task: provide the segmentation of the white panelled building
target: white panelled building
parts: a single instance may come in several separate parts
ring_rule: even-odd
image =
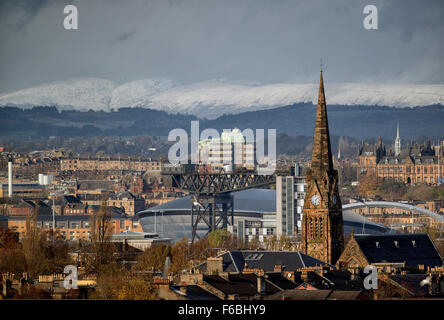
[[[276,236],[279,237],[283,235],[288,236],[293,236],[301,230],[302,226],[302,209],[304,205],[305,191],[305,176],[301,173],[302,170],[299,164],[295,164],[291,171],[292,175],[288,176],[276,176]]]

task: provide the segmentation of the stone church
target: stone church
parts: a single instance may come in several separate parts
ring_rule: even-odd
[[[321,70],[313,147],[311,167],[306,176],[306,193],[303,210],[302,233],[302,248],[304,253],[333,265],[336,263],[344,248],[342,207],[338,187],[338,172],[333,167],[332,155],[330,141],[324,88],[322,71]]]

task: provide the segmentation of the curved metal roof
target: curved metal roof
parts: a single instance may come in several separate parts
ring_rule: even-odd
[[[275,214],[276,208],[275,190],[265,189],[249,189],[233,193],[234,212],[235,217],[249,217],[259,219],[265,214]],[[164,214],[172,219],[172,216],[183,216],[181,223],[188,224],[191,207],[191,196],[186,196],[136,213],[137,218],[142,219],[141,224],[149,224],[153,216],[157,214],[157,219],[160,219],[159,214]],[[350,234],[353,229],[355,233],[388,233],[393,230],[383,225],[375,223],[361,215],[350,210],[343,210],[344,228],[344,234]]]
[[[349,210],[357,208],[372,207],[380,207],[384,208],[390,207],[403,209],[415,211],[429,216],[443,223],[444,223],[444,217],[429,210],[412,205],[403,203],[384,201],[371,201],[367,202],[359,202],[343,205],[343,210]]]
[[[275,213],[275,190],[263,189],[250,189],[232,193],[233,197],[234,207],[234,212],[243,212],[247,213],[250,212],[266,214],[269,213]],[[141,211],[136,214],[140,217],[142,217],[146,214],[155,212],[184,211],[189,211],[191,207],[191,196],[187,196]]]

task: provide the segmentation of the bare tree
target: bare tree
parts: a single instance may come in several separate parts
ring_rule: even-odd
[[[25,259],[27,272],[31,277],[36,276],[45,268],[45,249],[47,246],[47,241],[46,236],[37,225],[37,218],[39,210],[39,206],[40,205],[36,204],[33,214],[27,219],[26,224],[26,231],[24,236],[22,240],[22,248]]]
[[[90,242],[86,247],[85,257],[86,263],[86,268],[88,272],[96,273],[96,274],[104,270],[110,263],[115,262],[114,259],[115,248],[111,241],[112,229],[111,214],[106,203],[107,196],[106,194],[99,209],[99,210],[93,213],[90,218]]]

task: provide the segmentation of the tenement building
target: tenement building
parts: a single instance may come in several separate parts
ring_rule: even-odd
[[[311,167],[307,172],[306,177],[306,192],[303,210],[302,231],[302,244],[303,252],[308,255],[331,264],[335,264],[342,252],[344,247],[343,223],[342,208],[338,188],[338,172],[333,167],[327,115],[325,95],[324,91],[322,71],[321,70],[320,80],[313,147]]]
[[[402,147],[399,135],[399,128],[397,129],[397,136],[393,148],[387,148],[383,145],[381,137],[379,137],[378,143],[373,145],[363,142],[359,151],[358,177],[364,175],[369,175],[378,177],[378,179],[388,179],[409,184],[412,183],[418,183],[435,184],[444,182],[444,165],[442,159],[444,155],[444,141],[435,146],[431,146],[430,139],[427,143],[421,144],[411,142]]]
[[[161,166],[161,162],[157,160],[138,158],[124,158],[120,157],[116,158],[108,157],[104,158],[92,157],[82,157],[77,158],[64,158],[60,160],[60,171],[107,171],[112,170],[135,171],[143,172],[146,171],[160,171]]]

